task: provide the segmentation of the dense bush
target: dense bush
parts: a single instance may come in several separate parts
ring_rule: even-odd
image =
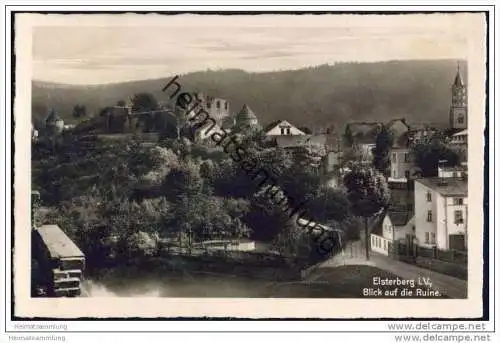
[[[227,155],[223,158],[206,147],[183,140],[164,140],[158,145],[143,145],[135,138],[110,141],[66,135],[53,152],[41,144],[33,146],[33,187],[40,190],[45,211],[40,216],[39,223],[56,223],[62,226],[87,254],[89,265],[98,265],[106,260],[131,255],[150,256],[157,245],[155,239],[178,237],[186,244],[209,239],[235,239],[249,237],[274,243],[275,250],[285,255],[309,257],[313,248],[310,237],[288,218],[286,204],[276,204],[269,193],[263,189],[235,162]],[[304,202],[304,207],[315,220],[341,227],[351,215],[344,191],[324,188],[317,170],[311,166],[295,167],[298,159],[307,160],[307,153],[292,158],[280,150],[266,147],[260,141],[248,148],[259,167],[270,171],[280,196],[296,203]],[[252,136],[260,136],[252,131]]]

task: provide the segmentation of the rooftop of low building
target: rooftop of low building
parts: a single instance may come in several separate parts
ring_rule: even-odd
[[[430,177],[428,178],[424,178],[416,179],[415,182],[418,182],[429,188],[434,190],[444,196],[467,196],[468,192],[468,183],[466,178],[456,177],[449,178],[435,177]]]

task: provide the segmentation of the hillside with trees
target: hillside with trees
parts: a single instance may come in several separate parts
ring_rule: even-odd
[[[249,104],[263,125],[278,119],[286,119],[298,126],[314,127],[335,124],[339,127],[350,121],[379,121],[386,122],[391,119],[404,117],[410,122],[425,122],[441,125],[447,125],[450,100],[450,86],[456,72],[456,60],[427,60],[423,61],[395,61],[371,63],[338,63],[334,65],[324,65],[295,70],[260,73],[250,73],[240,70],[203,71],[180,75],[179,82],[186,91],[201,91],[209,95],[229,99],[231,113],[237,112],[245,102]],[[49,108],[53,108],[67,122],[78,122],[81,118],[97,115],[104,108],[127,100],[136,93],[151,93],[159,103],[167,101],[169,96],[161,90],[172,76],[157,79],[95,86],[82,86],[55,84],[36,81],[32,82],[32,118],[35,124],[46,115]],[[463,76],[467,79],[466,69]]]
[[[106,261],[126,261],[132,256],[149,256],[159,249],[159,242],[172,242],[189,248],[196,243],[211,240],[237,240],[248,237],[271,245],[273,251],[284,257],[301,257],[312,263],[328,256],[319,252],[311,236],[273,200],[276,192],[268,192],[265,187],[256,183],[230,155],[190,141],[184,137],[180,139],[165,139],[157,144],[145,144],[133,137],[117,140],[107,140],[91,135],[74,135],[70,130],[60,135],[54,145],[48,146],[42,141],[34,142],[32,148],[32,189],[39,190],[44,210],[37,219],[38,224],[59,224],[85,253],[89,268],[98,268]],[[248,152],[257,162],[257,168],[276,171],[277,191],[287,192],[288,200],[306,201],[307,218],[342,229],[347,239],[354,237],[359,230],[359,219],[350,210],[349,200],[343,190],[324,187],[315,167],[295,168],[297,161],[279,149],[270,149],[259,144],[256,135],[243,138],[255,144],[246,144]],[[300,154],[297,159],[307,159],[306,155]]]

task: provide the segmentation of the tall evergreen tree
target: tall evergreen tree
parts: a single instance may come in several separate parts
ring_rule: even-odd
[[[344,177],[344,184],[347,189],[347,196],[350,201],[353,213],[358,216],[363,217],[365,226],[365,239],[366,259],[369,260],[369,232],[368,223],[369,219],[386,207],[387,207],[390,199],[390,192],[385,178],[373,168],[366,168],[356,167]]]
[[[377,170],[386,176],[390,175],[390,150],[393,144],[394,140],[392,133],[388,130],[386,126],[383,126],[376,138],[376,145],[373,151],[373,164],[376,170]]]

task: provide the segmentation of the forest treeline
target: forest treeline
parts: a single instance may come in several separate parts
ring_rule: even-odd
[[[313,127],[334,125],[342,128],[348,121],[377,121],[386,122],[393,118],[406,118],[408,122],[425,122],[437,125],[447,125],[451,98],[450,87],[456,72],[457,60],[427,60],[423,61],[395,61],[371,63],[338,63],[334,65],[324,65],[296,70],[260,73],[250,73],[240,70],[201,71],[179,76],[186,90],[201,91],[212,96],[224,98],[230,101],[230,113],[238,112],[244,103],[249,104],[263,125],[278,119],[285,119],[297,125]],[[36,124],[46,116],[49,108],[53,108],[67,123],[81,120],[72,113],[76,104],[86,107],[87,116],[98,113],[103,108],[128,99],[135,93],[146,92],[153,94],[160,102],[168,100],[168,94],[162,93],[163,85],[174,75],[169,75],[159,79],[93,86],[81,86],[54,84],[36,81],[32,85],[32,118]],[[462,68],[463,77],[467,79],[466,68]]]

